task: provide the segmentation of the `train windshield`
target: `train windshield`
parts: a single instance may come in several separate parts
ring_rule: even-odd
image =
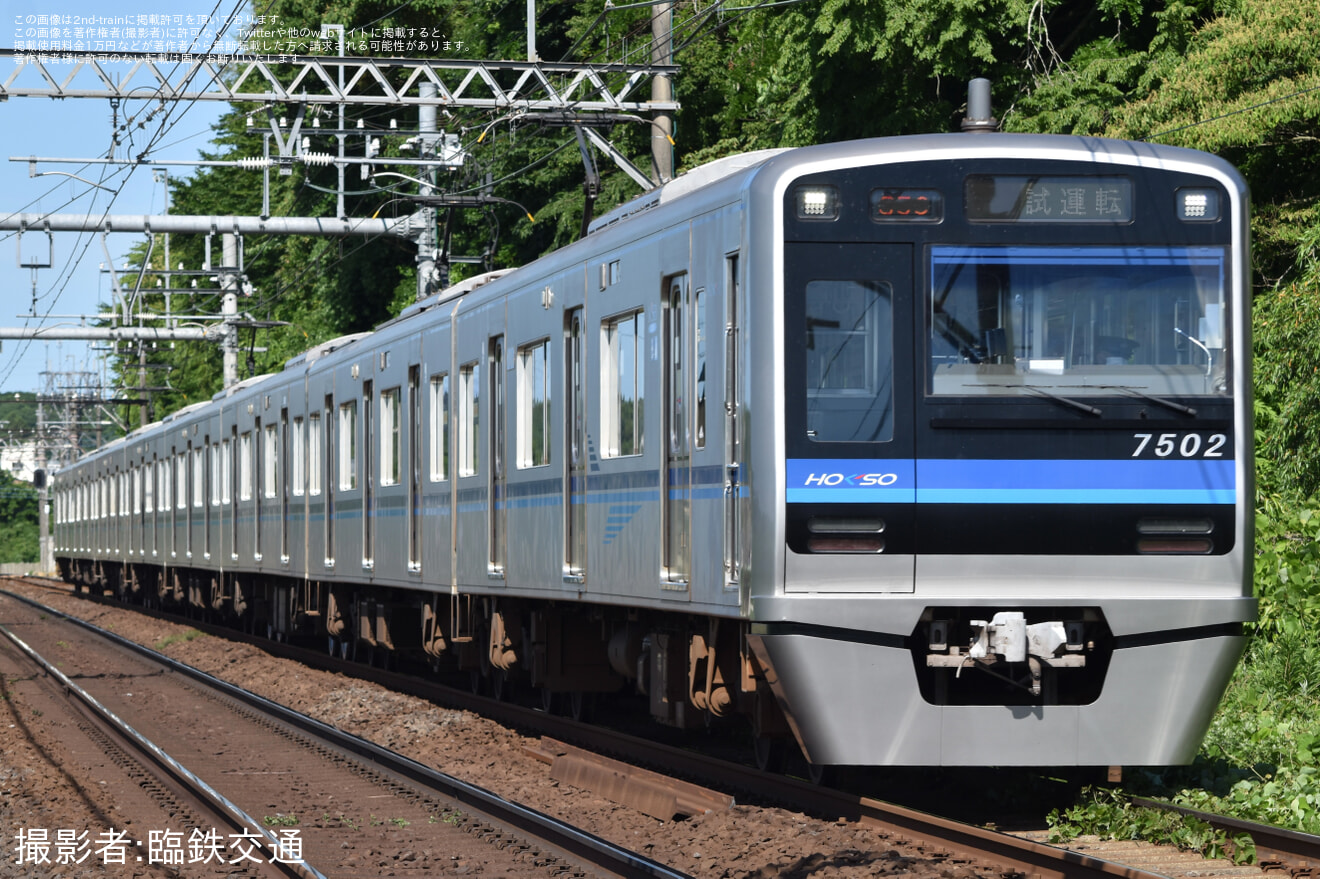
[[[938,396],[1110,396],[1134,393],[1165,396],[1221,396],[1229,393],[1226,249],[1215,247],[931,246],[930,257],[928,393]]]
[[[808,282],[805,291],[805,360],[807,437],[814,442],[886,442],[893,437],[892,288],[886,283],[839,280],[825,280]]]

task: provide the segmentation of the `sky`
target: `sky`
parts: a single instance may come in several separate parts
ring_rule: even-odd
[[[27,157],[101,159],[110,155],[114,112],[105,98],[62,99],[13,97],[0,103],[0,217],[14,213],[155,214],[167,211],[164,175],[148,164],[132,167],[38,162],[35,171],[42,176],[31,178]],[[188,23],[248,10],[243,0],[0,0],[0,48],[32,49],[56,27],[88,42],[104,35],[86,33],[91,28],[116,28],[123,49],[182,52],[192,38]],[[20,267],[18,233],[0,231],[0,327],[77,326],[82,315],[95,315],[115,298],[99,233],[52,232],[53,266],[36,270],[35,304],[32,269]],[[97,343],[78,341],[23,341],[7,339],[0,345],[0,392],[45,392],[52,374],[89,373],[97,380],[109,381]],[[165,131],[147,157],[153,162],[171,160],[193,161],[210,145],[211,127],[229,106],[216,100],[176,105],[164,120]],[[138,154],[163,126],[159,115],[122,139],[116,158]],[[126,44],[128,27],[138,31],[138,16],[156,16],[158,48]],[[130,248],[146,239],[144,233],[111,233],[106,244],[116,266],[122,268]],[[29,258],[50,256],[46,233],[28,232],[22,236],[22,252]],[[129,112],[141,119],[152,105],[139,100],[119,106],[120,123]],[[47,62],[47,69],[58,79],[70,75],[75,65],[61,59]],[[15,57],[0,57],[0,82],[7,82],[19,67]],[[39,86],[40,81],[29,68],[12,85]],[[165,167],[170,179],[194,174],[195,167]],[[121,61],[105,69],[127,75],[132,65]],[[82,181],[100,182],[109,192]],[[84,72],[77,82],[89,83]]]

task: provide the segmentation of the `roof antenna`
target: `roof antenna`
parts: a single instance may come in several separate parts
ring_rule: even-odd
[[[968,88],[967,113],[961,123],[961,129],[965,132],[993,132],[999,130],[999,121],[992,116],[991,95],[991,84],[987,78],[975,78],[970,81]]]

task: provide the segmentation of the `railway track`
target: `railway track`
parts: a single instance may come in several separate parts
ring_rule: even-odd
[[[623,774],[614,765],[594,773],[614,779],[610,798],[635,804],[643,800],[681,803],[688,796],[689,806],[675,809],[675,814],[691,814],[692,783],[673,779],[698,779],[712,797],[735,795],[738,800],[789,804],[792,809],[832,820],[842,820],[877,829],[898,845],[917,854],[954,863],[993,865],[1005,875],[1038,876],[1125,876],[1133,879],[1164,874],[1118,864],[1084,852],[1070,851],[808,783],[677,748],[515,704],[494,700],[434,682],[341,660],[320,652],[216,628],[213,633],[228,638],[240,637],[273,654],[358,677],[444,705],[475,711],[506,725],[537,732],[549,741],[538,757],[549,764],[571,752],[575,760],[590,762],[577,748],[635,765],[655,767],[660,773],[636,773],[643,781],[618,781]],[[40,585],[67,593],[67,588],[47,582]],[[166,613],[156,615],[179,622],[183,621]],[[1308,875],[1303,867],[1294,869],[1295,875]],[[1302,856],[1296,863],[1317,863]],[[208,628],[193,619],[187,625]]]
[[[176,833],[180,853],[189,831],[213,829],[220,820],[230,829],[220,838],[245,840],[252,872],[309,878],[379,875],[382,844],[413,853],[412,861],[389,865],[399,875],[428,875],[461,858],[480,862],[485,870],[508,876],[609,876],[658,879],[684,879],[684,874],[563,822],[402,757],[59,612],[8,592],[10,622],[0,632],[88,713],[119,752],[133,751],[139,785],[181,794],[190,802],[186,827],[155,827],[156,836]],[[69,634],[74,624],[97,635]],[[13,610],[22,601],[26,616]]]
[[[1219,830],[1235,835],[1246,834],[1251,838],[1256,854],[1256,863],[1268,872],[1287,872],[1298,878],[1320,875],[1320,836],[1224,816],[1180,806],[1169,802],[1141,797],[1132,797],[1133,805],[1173,812],[1200,820]]]

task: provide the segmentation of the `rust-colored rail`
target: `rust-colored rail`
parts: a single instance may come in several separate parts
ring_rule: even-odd
[[[629,879],[690,879],[685,874],[530,807],[512,801],[290,709],[157,652],[107,630],[15,593],[0,589],[2,594],[83,628],[119,646],[239,702],[253,710],[293,728],[331,750],[371,765],[375,771],[425,792],[436,793],[489,822],[551,845],[594,874]]]
[[[1203,821],[1215,828],[1234,834],[1248,833],[1255,845],[1257,866],[1266,871],[1287,870],[1295,876],[1320,876],[1320,836],[1215,814],[1180,806],[1163,801],[1132,796],[1131,803],[1143,807],[1174,812]]]
[[[528,730],[595,752],[682,778],[700,779],[704,786],[758,800],[775,802],[829,820],[843,819],[872,826],[932,856],[937,855],[999,866],[1006,874],[1045,879],[1083,877],[1125,877],[1129,879],[1159,879],[1157,874],[876,800],[857,796],[650,741],[642,738],[480,696],[430,681],[338,659],[326,654],[155,611],[143,611],[160,618],[192,626],[218,636],[254,644],[265,651],[315,667],[332,670],[451,707],[477,712],[498,722]]]

